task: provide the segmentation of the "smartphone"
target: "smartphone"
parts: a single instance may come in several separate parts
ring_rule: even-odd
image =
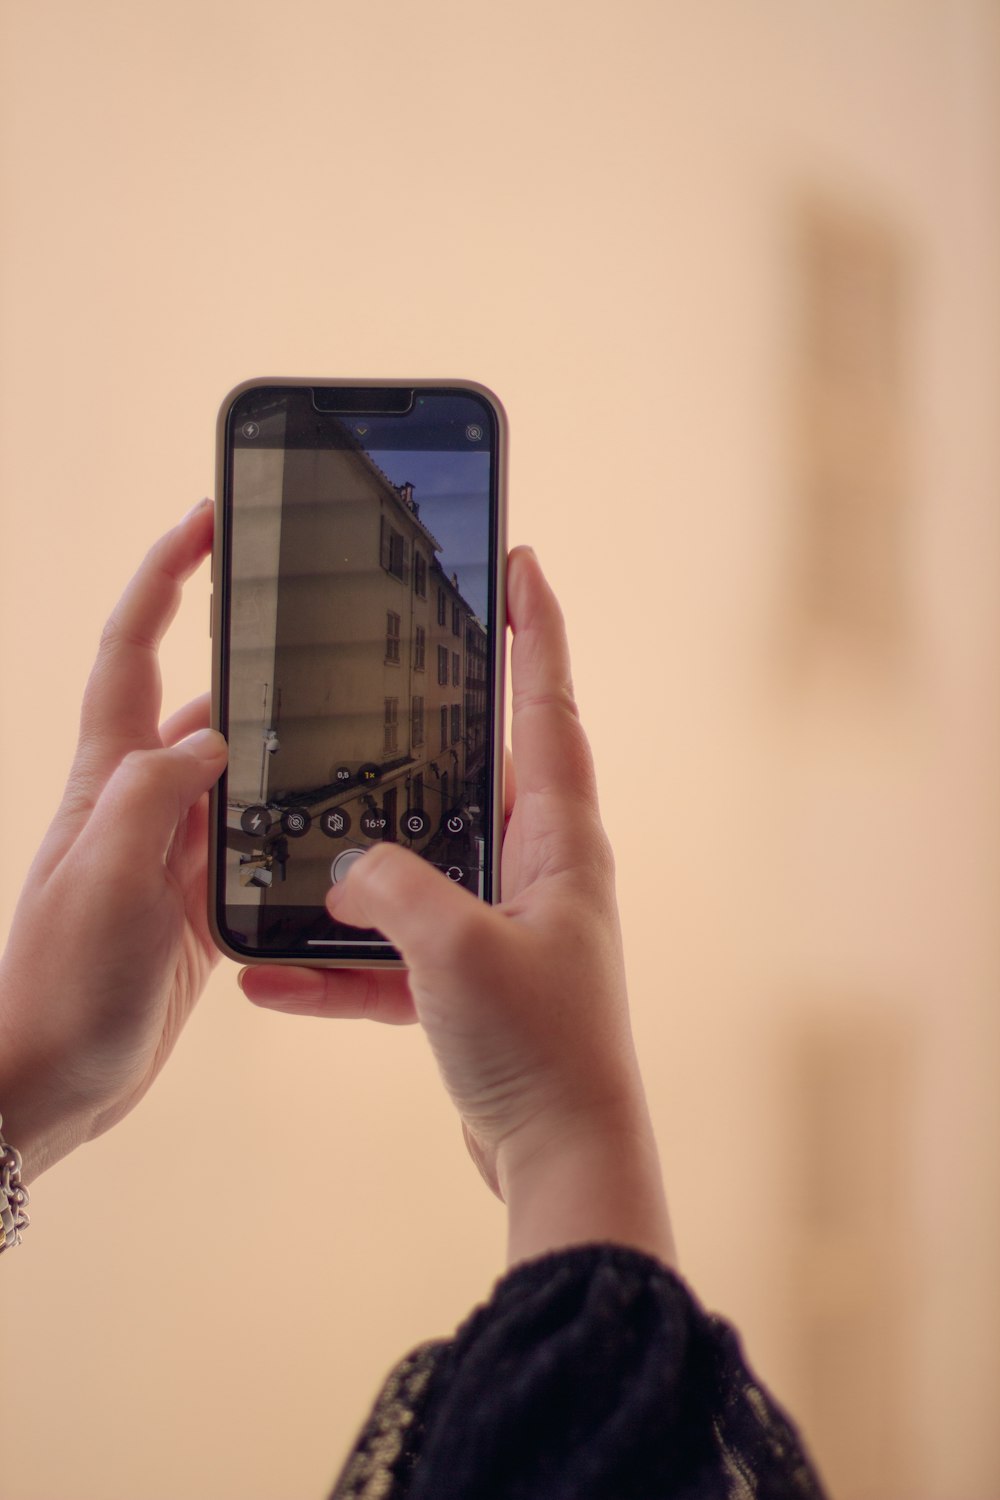
[[[398,841],[484,901],[497,900],[502,815],[506,421],[495,395],[473,382],[274,379],[243,383],[228,395],[219,413],[217,507],[213,568],[213,722],[228,740],[230,761],[211,799],[209,919],[217,945],[236,960],[360,967],[400,965],[400,955],[382,933],[335,922],[324,907],[327,890],[378,842]]]

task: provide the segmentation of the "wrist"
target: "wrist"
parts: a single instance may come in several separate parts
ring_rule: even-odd
[[[657,1148],[644,1099],[535,1123],[531,1131],[504,1143],[497,1152],[497,1177],[508,1212],[508,1261],[510,1265],[572,1245],[599,1242],[619,1243],[637,1248],[672,1266],[677,1264]]]
[[[94,1134],[98,1110],[93,1091],[81,1086],[79,1071],[72,1067],[74,1039],[62,1040],[59,1027],[46,1026],[44,1009],[39,1012],[37,988],[23,968],[12,961],[10,946],[0,962],[0,1113],[3,1117],[5,1137],[22,1157],[22,1180],[28,1184]]]
[[[22,1179],[27,1185],[89,1137],[84,1111],[75,1107],[65,1083],[60,1083],[40,1059],[25,1056],[0,1033],[0,1106],[6,1139],[19,1152],[22,1163]]]
[[[54,1108],[46,1108],[42,1099],[34,1095],[30,1089],[15,1085],[0,1076],[0,1107],[4,1123],[3,1130],[8,1143],[16,1148],[21,1158],[22,1181],[27,1185],[84,1141],[85,1133],[77,1129]]]

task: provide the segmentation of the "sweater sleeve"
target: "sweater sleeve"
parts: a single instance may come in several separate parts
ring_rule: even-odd
[[[823,1491],[793,1425],[744,1362],[738,1336],[728,1324],[703,1310],[681,1279],[644,1254],[611,1245],[574,1248],[516,1267],[448,1342],[423,1346],[393,1371],[331,1500],[823,1500]]]

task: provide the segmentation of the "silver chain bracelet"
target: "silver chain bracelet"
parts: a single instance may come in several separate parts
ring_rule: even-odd
[[[0,1253],[20,1243],[22,1230],[27,1227],[30,1221],[26,1209],[29,1199],[28,1191],[21,1183],[21,1157],[17,1150],[5,1141],[2,1132],[2,1117],[0,1117]]]

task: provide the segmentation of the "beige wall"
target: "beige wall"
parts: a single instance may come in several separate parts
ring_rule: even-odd
[[[755,1363],[801,1417],[841,1500],[978,1500],[1000,1493],[997,1145],[998,597],[999,20],[992,0],[848,0],[843,4],[505,4],[178,3],[13,5],[3,4],[0,457],[5,513],[3,738],[8,809],[3,881],[9,907],[66,771],[77,702],[104,613],[145,544],[212,484],[215,409],[232,384],[256,374],[465,376],[495,388],[512,419],[512,541],[532,540],[565,600],[619,871],[636,1017],[685,1269],[703,1298],[738,1320]],[[30,1240],[1,1267],[5,1495],[14,1500],[321,1496],[383,1370],[413,1341],[451,1328],[501,1268],[502,1215],[474,1178],[417,1032],[296,1021],[249,1010],[223,965],[159,1087],[126,1124],[37,1183]],[[206,576],[195,581],[165,653],[171,704],[208,684]],[[849,601],[874,597],[866,562],[886,545],[896,606],[892,650]],[[896,374],[869,432],[855,413],[882,350]],[[832,612],[803,583],[826,544],[838,548]],[[820,338],[827,297],[857,331],[838,354]]]

